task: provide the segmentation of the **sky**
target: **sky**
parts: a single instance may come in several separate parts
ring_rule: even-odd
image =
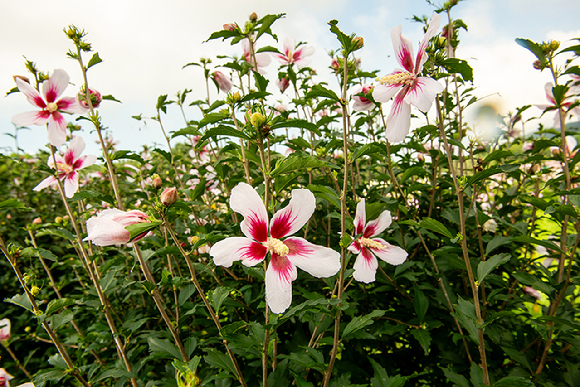
[[[0,2],[0,95],[15,87],[12,75],[26,75],[23,56],[36,63],[39,69],[50,72],[62,68],[71,76],[71,83],[63,95],[74,95],[81,83],[81,73],[76,62],[66,57],[66,52],[73,47],[62,30],[71,23],[88,32],[87,39],[104,61],[89,70],[89,84],[104,95],[111,94],[123,103],[104,101],[99,110],[104,125],[118,142],[117,149],[141,150],[143,145],[167,146],[157,123],[151,120],[137,121],[132,116],[154,117],[157,97],[163,94],[173,97],[179,90],[193,89],[185,103],[205,98],[205,85],[201,68],[182,66],[205,57],[212,58],[212,67],[225,63],[218,55],[241,55],[242,47],[217,40],[204,43],[211,33],[221,29],[224,23],[237,22],[242,26],[253,11],[259,15],[285,13],[285,17],[272,26],[280,42],[262,38],[258,43],[272,45],[281,49],[284,38],[289,36],[315,47],[311,65],[318,72],[317,81],[324,81],[336,89],[336,81],[330,72],[328,51],[339,47],[328,27],[328,21],[336,18],[340,29],[346,33],[354,32],[365,39],[365,47],[357,52],[365,71],[379,70],[384,76],[399,66],[394,59],[390,35],[391,29],[402,23],[403,33],[417,46],[423,35],[422,25],[411,21],[413,15],[431,17],[434,7],[424,0],[393,1],[297,0],[290,2],[266,0],[218,0],[210,1],[188,0],[104,0],[89,2],[74,0],[20,0]],[[462,31],[456,57],[468,60],[474,71],[475,94],[503,114],[525,104],[545,104],[544,84],[551,80],[549,73],[532,69],[533,55],[515,43],[515,38],[525,38],[539,42],[551,39],[562,40],[562,46],[573,45],[571,39],[580,37],[580,1],[574,0],[464,0],[453,9],[452,17],[463,20],[468,26],[468,32]],[[7,147],[14,147],[14,140],[2,133],[15,133],[11,117],[18,113],[35,110],[19,92],[0,98],[0,152],[7,153]],[[45,126],[31,126],[29,130],[18,131],[19,146],[31,154],[46,147],[47,140]],[[162,118],[166,131],[177,131],[186,125],[177,105],[170,105]],[[87,145],[86,153],[98,154],[100,149],[95,142],[97,138],[89,123],[82,122],[82,135]],[[186,106],[186,119],[201,119],[199,109]],[[275,81],[277,61],[273,60],[265,76]],[[542,112],[533,106],[524,118],[538,117]],[[210,84],[212,101],[223,96]],[[527,124],[527,128],[538,127],[539,119]],[[548,125],[552,120],[546,116],[540,121]],[[272,88],[276,98],[284,98]],[[476,113],[476,106],[468,115]]]

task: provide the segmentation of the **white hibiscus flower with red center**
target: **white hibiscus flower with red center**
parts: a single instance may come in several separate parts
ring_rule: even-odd
[[[274,313],[282,313],[290,306],[292,299],[292,283],[297,277],[297,267],[318,278],[334,276],[340,269],[340,254],[332,249],[315,245],[299,237],[289,237],[304,226],[315,210],[315,198],[311,191],[304,189],[296,189],[292,191],[292,198],[288,206],[276,212],[268,225],[268,214],[260,196],[250,185],[241,182],[232,191],[230,199],[230,207],[245,217],[239,226],[246,237],[231,237],[218,242],[211,248],[210,253],[216,265],[230,267],[234,261],[240,261],[247,266],[255,266],[264,260],[267,254],[271,252],[271,258],[265,274],[265,288],[267,304]]]
[[[408,254],[400,247],[391,245],[381,238],[376,238],[376,236],[384,231],[392,222],[392,218],[390,213],[387,209],[381,213],[378,218],[366,223],[366,216],[365,199],[363,198],[357,205],[354,223],[355,229],[355,235],[361,235],[350,244],[348,250],[355,254],[358,254],[354,266],[355,271],[352,276],[358,281],[367,283],[374,282],[378,264],[376,257],[393,265],[398,265],[403,263],[406,259]]]
[[[58,147],[64,144],[66,140],[66,134],[67,122],[62,113],[82,113],[86,111],[79,104],[77,98],[73,97],[63,97],[59,98],[69,83],[69,76],[63,69],[56,69],[50,78],[42,83],[42,95],[28,83],[19,77],[15,77],[15,81],[19,91],[23,93],[31,104],[41,109],[36,111],[21,113],[16,115],[12,118],[12,122],[18,126],[39,125],[48,124],[48,138],[51,145]]]
[[[429,77],[420,77],[419,75],[428,57],[425,52],[431,38],[435,35],[440,23],[440,14],[434,13],[425,35],[420,45],[416,58],[413,58],[413,47],[410,40],[402,36],[402,26],[400,25],[392,29],[391,36],[397,60],[404,69],[397,69],[387,76],[377,79],[378,83],[373,92],[373,98],[378,102],[387,102],[395,95],[394,101],[386,125],[386,138],[391,142],[401,142],[409,132],[410,126],[410,104],[414,105],[423,112],[428,112],[437,94],[444,90],[444,85]]]
[[[82,169],[95,163],[96,159],[95,155],[80,156],[86,146],[82,137],[77,136],[72,139],[68,148],[63,155],[55,154],[56,164],[56,168],[58,171],[58,179],[64,182],[64,189],[66,197],[71,198],[78,191],[79,181],[79,175],[78,170]],[[38,184],[33,190],[39,191],[49,186],[57,185],[57,178],[52,175]],[[51,168],[55,168],[54,161],[49,155],[48,164]]]

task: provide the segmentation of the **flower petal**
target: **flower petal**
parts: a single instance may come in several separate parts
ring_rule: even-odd
[[[50,115],[49,111],[44,111],[35,111],[20,113],[12,117],[12,121],[16,126],[21,127],[31,125],[43,125],[47,123]]]
[[[378,261],[372,254],[368,248],[363,247],[360,254],[357,257],[355,263],[353,267],[355,271],[353,272],[353,276],[355,280],[366,283],[370,283],[375,281],[376,271],[378,267]]]
[[[49,176],[38,184],[37,186],[33,188],[33,191],[39,191],[49,186],[51,186],[57,184],[57,179],[53,176]]]
[[[83,240],[86,241],[90,240],[94,244],[98,246],[107,246],[129,242],[130,238],[130,232],[127,230],[120,224],[110,219],[113,214],[106,211],[113,211],[114,210],[105,210],[96,217],[90,218],[87,222],[87,226],[88,236]],[[121,212],[123,211],[115,210]]]
[[[85,148],[85,143],[82,137],[76,135],[70,142],[69,146],[63,156],[65,163],[70,166],[73,166],[74,162],[79,158]]]
[[[430,109],[433,102],[436,97],[436,94],[444,90],[444,86],[439,82],[431,78],[425,77],[418,77],[416,82],[409,90],[405,97],[405,102],[412,104],[425,113]]]
[[[265,276],[265,284],[266,302],[273,313],[282,313],[290,306],[292,299],[292,282],[297,278],[297,271],[295,266],[289,261],[287,257],[283,257],[273,254],[270,263],[267,268]]]
[[[384,103],[389,102],[394,95],[402,88],[402,86],[393,84],[387,85],[379,84],[375,86],[372,94],[375,101]]]
[[[379,215],[379,217],[369,222],[366,227],[364,231],[364,237],[367,238],[373,237],[381,233],[392,223],[392,219],[390,211],[386,210]]]
[[[85,113],[88,109],[86,109],[79,104],[77,98],[71,97],[63,97],[57,101],[58,110],[63,111],[69,113],[76,113],[81,114]]]
[[[74,195],[78,190],[78,172],[74,171],[72,172],[67,174],[65,179],[64,182],[64,188],[65,194],[67,198],[72,198]]]
[[[348,250],[354,254],[359,254],[361,251],[362,247],[358,238],[351,243],[347,249]]]
[[[379,249],[371,248],[372,252],[380,259],[393,265],[400,265],[407,259],[408,253],[400,247],[391,245],[381,238],[374,238],[373,241],[379,242],[384,246],[383,249]]]
[[[426,33],[419,47],[415,63],[414,73],[417,74],[420,72],[424,64],[428,57],[424,55],[430,39],[434,36],[437,31],[439,27],[441,18],[438,13],[434,12],[430,22]]]
[[[15,79],[16,84],[20,92],[21,92],[26,96],[28,101],[33,105],[42,109],[46,108],[46,104],[39,92],[33,87],[28,83],[16,77]]]
[[[61,95],[68,85],[70,78],[68,74],[64,70],[60,69],[56,69],[48,80],[43,82],[42,87],[43,92],[46,102],[50,103],[55,102],[57,98]]]
[[[365,229],[366,219],[366,213],[365,200],[363,197],[360,202],[357,204],[355,218],[354,220],[355,232],[356,235],[362,234]]]
[[[397,60],[401,66],[409,72],[413,73],[414,69],[413,56],[414,51],[410,39],[403,37],[401,33],[402,31],[402,25],[400,25],[391,29],[391,37],[395,53]]]
[[[315,245],[302,238],[292,237],[284,240],[283,242],[289,249],[287,257],[292,263],[301,269],[318,278],[334,276],[340,269],[340,253],[330,248]]]
[[[266,242],[268,237],[268,216],[262,200],[256,191],[249,185],[245,183],[240,183],[232,189],[230,200],[230,206],[234,211],[240,213],[245,219],[240,223],[240,227],[245,236],[253,239],[259,242]]]
[[[396,96],[389,115],[385,135],[388,140],[392,142],[401,142],[409,132],[410,126],[410,105],[404,101],[406,89],[404,88]]]
[[[94,155],[84,155],[79,158],[74,162],[73,167],[74,170],[79,170],[88,166],[93,165],[96,161],[98,156]]]
[[[293,234],[302,228],[310,218],[315,210],[316,200],[313,193],[307,189],[294,189],[292,192],[292,197],[287,207],[284,208],[276,212],[273,217],[270,224],[270,233],[273,238],[279,239]]]
[[[57,110],[49,116],[48,121],[48,135],[49,143],[54,146],[59,147],[65,143],[66,139],[66,132],[67,122],[62,115]]]
[[[215,243],[211,248],[209,253],[212,257],[215,264],[220,266],[229,267],[236,261],[241,261],[246,266],[253,266],[263,261],[263,260],[267,253],[267,248],[261,244],[256,242],[249,238],[241,237],[230,237]]]

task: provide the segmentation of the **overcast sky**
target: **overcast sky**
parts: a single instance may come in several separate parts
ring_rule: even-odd
[[[206,98],[202,70],[196,67],[181,68],[187,63],[206,57],[214,59],[213,65],[226,63],[215,56],[241,54],[241,48],[219,40],[203,43],[213,31],[221,30],[223,24],[235,21],[242,25],[250,14],[286,13],[286,17],[274,24],[273,29],[279,38],[279,43],[264,39],[263,44],[275,45],[281,49],[283,39],[289,35],[297,41],[305,41],[316,48],[311,65],[319,74],[317,80],[335,84],[328,68],[329,62],[327,51],[339,47],[334,35],[329,32],[327,22],[335,18],[345,33],[355,32],[365,39],[365,46],[360,52],[363,69],[390,73],[396,66],[390,36],[391,28],[403,24],[403,34],[416,44],[422,37],[422,26],[409,20],[414,15],[432,15],[433,7],[423,0],[393,1],[297,0],[290,2],[263,0],[226,1],[170,0],[104,0],[87,2],[75,0],[20,0],[0,2],[0,91],[4,94],[14,86],[12,75],[25,75],[23,55],[35,62],[41,70],[51,72],[59,67],[67,71],[73,84],[81,85],[81,74],[77,64],[64,55],[72,46],[62,31],[71,23],[88,32],[87,38],[104,61],[89,71],[89,84],[104,94],[111,94],[123,103],[105,101],[99,110],[105,124],[120,143],[118,149],[140,150],[143,144],[166,146],[157,124],[153,121],[139,122],[130,117],[135,115],[154,116],[157,97],[162,94],[174,95],[185,88],[193,89],[186,102]],[[495,106],[503,114],[525,104],[545,103],[544,84],[551,80],[548,73],[532,69],[533,55],[515,43],[517,37],[539,41],[554,39],[562,40],[564,45],[572,45],[571,39],[580,37],[580,1],[573,0],[465,0],[455,7],[453,17],[463,19],[470,31],[462,33],[457,58],[467,59],[473,68],[476,94]],[[10,118],[17,113],[34,110],[21,93],[0,98],[0,148],[14,145],[13,140],[1,133],[15,131]],[[20,131],[18,144],[28,152],[34,152],[47,144],[46,128],[32,125],[31,130]],[[185,126],[177,106],[170,106],[164,120],[167,131],[177,130]],[[83,136],[91,154],[99,151],[89,125],[83,122]],[[187,119],[200,119],[198,108],[187,107]],[[274,79],[278,63],[273,60],[265,75]],[[539,109],[531,108],[527,117],[540,115]],[[64,94],[73,96],[77,88],[71,85]],[[212,84],[212,99],[218,98]]]

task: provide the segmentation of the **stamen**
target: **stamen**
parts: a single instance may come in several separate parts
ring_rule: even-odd
[[[57,163],[57,167],[58,171],[68,174],[73,172],[74,171],[73,166],[64,163],[58,162]]]
[[[381,250],[386,248],[382,243],[368,238],[361,237],[359,240],[359,243],[364,246],[367,247],[376,249]]]
[[[414,81],[415,75],[408,72],[401,72],[382,77],[378,77],[374,80],[384,85],[403,85],[408,84]]]
[[[269,237],[268,238],[267,242],[263,243],[264,246],[267,247],[267,250],[275,253],[278,255],[283,257],[287,255],[289,251],[289,248],[280,240],[275,238]]]
[[[47,109],[50,113],[54,112],[58,110],[58,107],[56,103],[55,102],[51,102],[47,104]]]

